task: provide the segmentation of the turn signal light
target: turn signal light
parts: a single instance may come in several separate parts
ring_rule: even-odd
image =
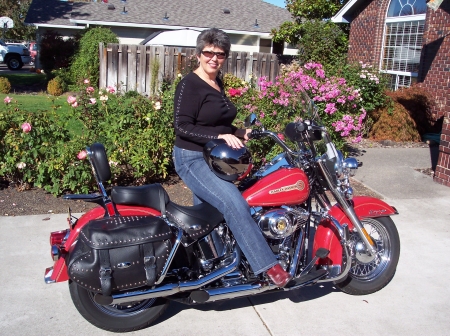
[[[51,247],[51,256],[53,260],[53,261],[57,261],[60,257],[60,248],[59,250],[58,246],[54,245],[52,246]]]

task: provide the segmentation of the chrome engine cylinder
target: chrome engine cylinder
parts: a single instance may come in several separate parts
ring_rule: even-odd
[[[302,210],[287,208],[279,208],[277,209],[270,210],[262,214],[258,222],[259,225],[265,237],[269,239],[283,239],[289,236],[307,222],[309,214],[307,211],[300,209]]]

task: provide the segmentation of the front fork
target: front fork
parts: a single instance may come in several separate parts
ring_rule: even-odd
[[[374,255],[376,252],[376,248],[375,244],[363,226],[363,225],[357,216],[353,207],[347,201],[342,194],[335,185],[331,175],[325,164],[323,160],[318,160],[317,162],[320,168],[333,195],[337,202],[341,207],[343,211],[355,228],[366,247],[367,253],[370,255]]]

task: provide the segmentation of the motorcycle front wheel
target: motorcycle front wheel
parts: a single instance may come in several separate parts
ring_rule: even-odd
[[[344,292],[353,295],[363,295],[373,293],[383,288],[391,281],[394,276],[400,255],[400,241],[398,232],[394,223],[390,217],[381,217],[377,218],[369,218],[362,220],[362,224],[376,245],[376,253],[373,255],[368,254],[364,244],[356,232],[350,234],[351,258],[351,267],[348,276],[343,280],[334,284]]]
[[[90,323],[101,329],[114,332],[129,332],[145,328],[151,325],[156,319],[160,317],[167,308],[169,304],[168,299],[156,298],[126,303],[118,305],[100,305],[94,301],[94,293],[87,290],[79,286],[75,283],[71,281],[69,284],[69,288],[72,300],[79,313]]]

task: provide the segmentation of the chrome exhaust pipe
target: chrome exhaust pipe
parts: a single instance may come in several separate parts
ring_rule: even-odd
[[[101,305],[120,304],[128,302],[137,301],[160,297],[164,297],[176,294],[180,292],[190,291],[199,288],[224,276],[236,270],[240,262],[240,251],[237,246],[234,250],[231,263],[218,270],[207,275],[199,279],[192,281],[183,282],[168,284],[152,289],[132,291],[124,293],[114,294],[110,297],[104,297],[100,294],[95,295],[94,300]]]
[[[263,293],[264,292],[276,288],[274,284],[258,282],[257,283],[249,284],[238,285],[230,287],[215,288],[213,289],[195,291],[191,293],[190,298],[194,303],[201,303],[212,302],[221,300],[241,297]]]

